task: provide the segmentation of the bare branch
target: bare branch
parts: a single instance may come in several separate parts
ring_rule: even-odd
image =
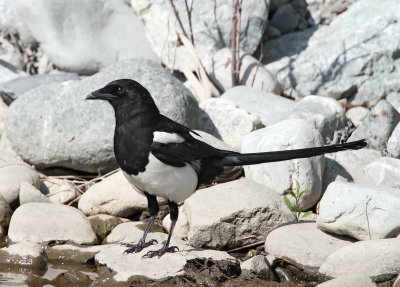
[[[181,29],[182,31],[182,32],[187,39],[188,37],[187,33],[183,25],[181,18],[173,0],[169,0],[170,3],[174,11],[174,13]]]
[[[190,36],[191,41],[194,46],[194,37],[192,25],[192,17],[193,1],[195,0],[192,0],[190,8],[189,9],[188,0],[185,0],[185,4],[186,10],[188,17],[189,24]]]
[[[243,0],[233,0],[233,15],[232,19],[231,40],[232,62],[231,69],[232,67],[232,85],[235,86],[239,84],[240,74],[240,32],[241,22],[242,4]]]

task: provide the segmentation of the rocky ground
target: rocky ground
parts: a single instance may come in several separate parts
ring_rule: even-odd
[[[232,54],[229,47],[232,22],[231,0],[193,1],[191,22],[183,0],[174,1],[187,36],[192,24],[194,50],[181,42],[182,29],[168,0],[103,1],[36,1],[20,0],[0,0],[0,237],[0,282],[12,286],[273,286],[400,286],[400,74],[400,8],[398,0],[287,0],[243,1],[240,37],[240,85],[233,85],[231,74]],[[118,78],[132,78],[143,84],[150,92],[163,114],[198,131],[203,140],[217,147],[246,153],[311,147],[367,138],[368,148],[310,158],[250,166],[210,186],[205,186],[180,205],[180,215],[173,239],[180,251],[159,258],[143,259],[142,254],[158,247],[152,246],[138,254],[124,255],[122,243],[136,242],[142,234],[147,216],[146,199],[134,191],[117,168],[113,152],[114,114],[106,103],[84,102],[86,94]],[[160,244],[166,239],[169,222],[165,200],[160,198],[161,212],[156,225],[148,236]],[[282,196],[289,188],[293,194]]]

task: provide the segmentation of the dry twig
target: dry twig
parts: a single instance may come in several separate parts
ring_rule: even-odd
[[[239,84],[240,76],[240,34],[241,20],[242,6],[243,0],[233,0],[233,15],[232,19],[231,40],[232,63],[231,67],[232,69],[232,85],[235,86]]]

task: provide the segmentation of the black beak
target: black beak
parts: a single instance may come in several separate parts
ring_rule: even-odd
[[[102,95],[96,91],[95,91],[89,94],[85,97],[85,100],[90,100],[103,99],[100,96]]]
[[[98,91],[94,91],[86,96],[85,100],[111,100],[116,97],[112,96],[114,95],[109,94],[105,94],[101,93]]]

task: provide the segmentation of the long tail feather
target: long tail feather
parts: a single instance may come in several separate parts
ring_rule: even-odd
[[[316,156],[328,153],[332,153],[341,151],[346,150],[355,150],[363,148],[367,145],[365,139],[356,141],[342,144],[338,144],[318,147],[290,150],[278,151],[255,153],[241,154],[229,155],[222,159],[221,164],[223,166],[227,166],[250,165],[271,162],[290,160],[290,159],[305,158]]]

